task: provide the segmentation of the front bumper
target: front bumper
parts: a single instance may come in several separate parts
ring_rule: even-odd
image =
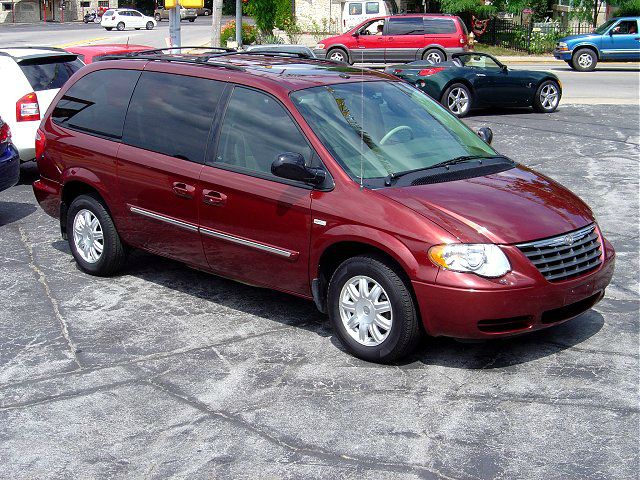
[[[20,174],[20,157],[16,148],[10,145],[2,155],[0,155],[0,191],[5,190],[17,184]]]
[[[425,329],[430,336],[447,336],[466,339],[483,339],[515,335],[556,325],[575,317],[591,308],[604,296],[604,292],[614,275],[615,253],[610,243],[605,241],[605,252],[603,261],[597,269],[585,275],[566,281],[554,283],[541,279],[524,288],[505,288],[489,290],[481,290],[465,287],[456,287],[412,281]]]
[[[554,57],[559,60],[567,61],[571,60],[572,56],[572,52],[567,50],[562,50],[562,51],[555,49],[553,52]]]

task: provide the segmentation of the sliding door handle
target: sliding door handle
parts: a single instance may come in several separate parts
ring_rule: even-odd
[[[221,192],[210,190],[203,190],[203,202],[208,205],[217,206],[221,206],[226,204],[227,196]]]
[[[172,191],[173,189],[174,194],[180,197],[189,199],[193,198],[193,196],[195,191],[195,187],[187,184],[183,182],[174,182],[172,186]]]

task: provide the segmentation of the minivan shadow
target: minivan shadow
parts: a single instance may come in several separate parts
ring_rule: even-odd
[[[0,200],[0,226],[7,225],[20,220],[35,212],[37,209],[33,204],[29,203],[6,201]]]
[[[20,171],[20,178],[18,184],[21,185],[30,185],[39,178],[39,174],[37,164],[34,160],[21,164]]]
[[[342,352],[346,350],[332,332],[327,316],[317,311],[313,302],[273,290],[250,286],[190,268],[181,263],[140,251],[133,251],[123,273],[174,290],[232,309],[312,332],[320,336],[330,338],[331,343]],[[528,362],[552,355],[581,343],[597,333],[604,324],[604,317],[594,310],[589,310],[580,316],[559,326],[510,338],[476,343],[462,343],[449,338],[424,338],[416,353],[394,364],[402,369],[421,368],[425,365],[435,365],[464,369],[489,369],[506,367]],[[53,247],[64,253],[71,254],[67,242],[61,240],[53,243]]]

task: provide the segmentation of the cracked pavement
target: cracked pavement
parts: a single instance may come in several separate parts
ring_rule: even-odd
[[[638,242],[639,106],[561,106],[557,112],[548,116],[525,111],[481,112],[465,120],[471,127],[491,126],[497,150],[558,180],[586,200],[618,254],[615,276],[604,300],[593,309],[564,325],[512,339],[465,345],[446,338],[427,339],[415,355],[391,367],[369,364],[347,355],[333,336],[325,318],[308,302],[281,293],[254,288],[200,272],[157,256],[135,251],[122,275],[111,278],[90,277],[78,271],[56,223],[38,208],[29,184],[38,176],[34,164],[23,165],[21,184],[0,195],[0,478],[220,478],[511,479],[636,478],[639,470],[638,440],[639,305]]]

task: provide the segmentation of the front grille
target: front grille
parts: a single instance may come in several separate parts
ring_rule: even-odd
[[[561,281],[581,275],[597,268],[601,262],[601,246],[595,223],[581,229],[558,236],[542,240],[516,245],[538,269],[548,281],[553,282]]]

